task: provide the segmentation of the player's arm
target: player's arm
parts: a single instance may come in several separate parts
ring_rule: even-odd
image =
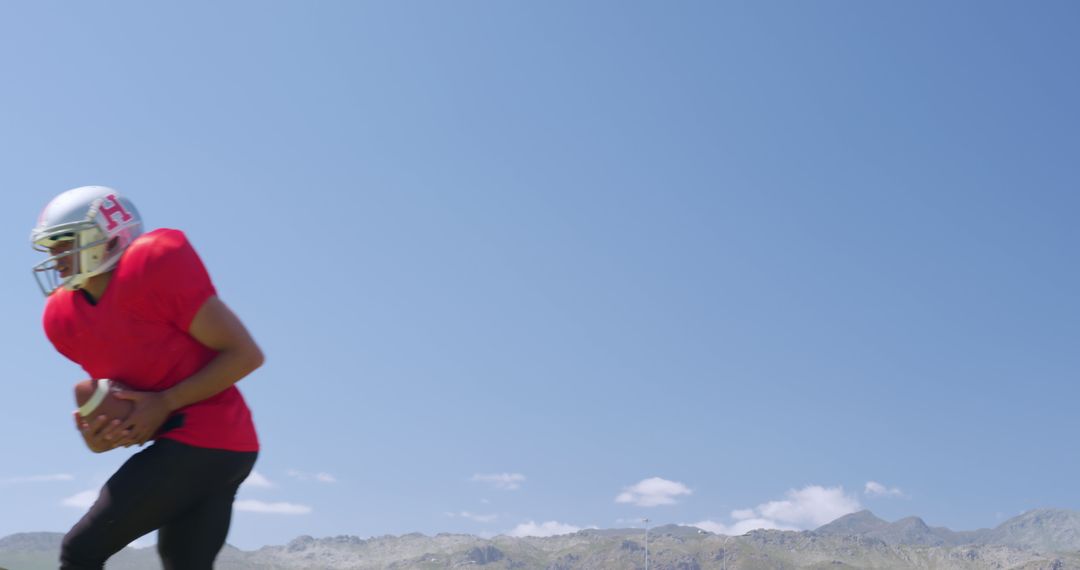
[[[264,355],[238,317],[216,296],[212,296],[204,303],[196,314],[189,329],[189,334],[202,344],[218,352],[217,356],[198,372],[175,386],[163,392],[171,412],[211,397],[223,391],[262,365],[264,361]]]
[[[264,355],[238,317],[217,296],[211,296],[201,305],[190,325],[188,333],[202,344],[218,352],[214,358],[198,372],[169,389],[162,392],[121,392],[116,396],[135,401],[135,408],[122,427],[109,435],[118,438],[117,445],[143,444],[148,440],[173,411],[209,398],[223,391],[259,367],[264,361]],[[127,430],[124,434],[117,433]]]

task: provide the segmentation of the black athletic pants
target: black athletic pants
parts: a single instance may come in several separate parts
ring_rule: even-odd
[[[232,505],[236,491],[253,467],[257,454],[195,447],[161,438],[146,449],[131,457],[106,483],[94,505],[64,538],[61,553],[61,570],[102,569],[106,560],[134,540],[154,530],[159,530],[157,547],[165,570],[195,570],[210,569],[225,540],[231,519]]]

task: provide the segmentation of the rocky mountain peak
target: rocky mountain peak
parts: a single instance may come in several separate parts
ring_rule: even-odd
[[[864,534],[878,530],[888,526],[888,522],[878,517],[868,510],[862,510],[841,517],[816,529],[815,532],[823,534],[840,535],[859,535]]]
[[[1057,509],[1042,508],[1029,511],[1006,521],[997,527],[981,534],[979,542],[986,544],[998,544],[1012,546],[1023,546],[1047,551],[1072,550],[1080,548],[1080,512]]]

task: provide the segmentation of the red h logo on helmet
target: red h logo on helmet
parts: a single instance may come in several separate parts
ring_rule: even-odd
[[[132,215],[125,210],[114,194],[109,194],[102,202],[99,208],[99,213],[105,217],[107,224],[107,231],[113,231],[119,224],[114,216],[120,214],[120,221],[127,222],[132,219]],[[106,206],[106,203],[111,203],[111,206]]]

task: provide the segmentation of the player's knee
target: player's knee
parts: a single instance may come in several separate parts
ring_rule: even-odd
[[[103,568],[108,555],[97,551],[95,547],[97,543],[84,533],[79,532],[79,528],[71,530],[64,538],[61,545],[60,564],[61,570],[99,570]]]

